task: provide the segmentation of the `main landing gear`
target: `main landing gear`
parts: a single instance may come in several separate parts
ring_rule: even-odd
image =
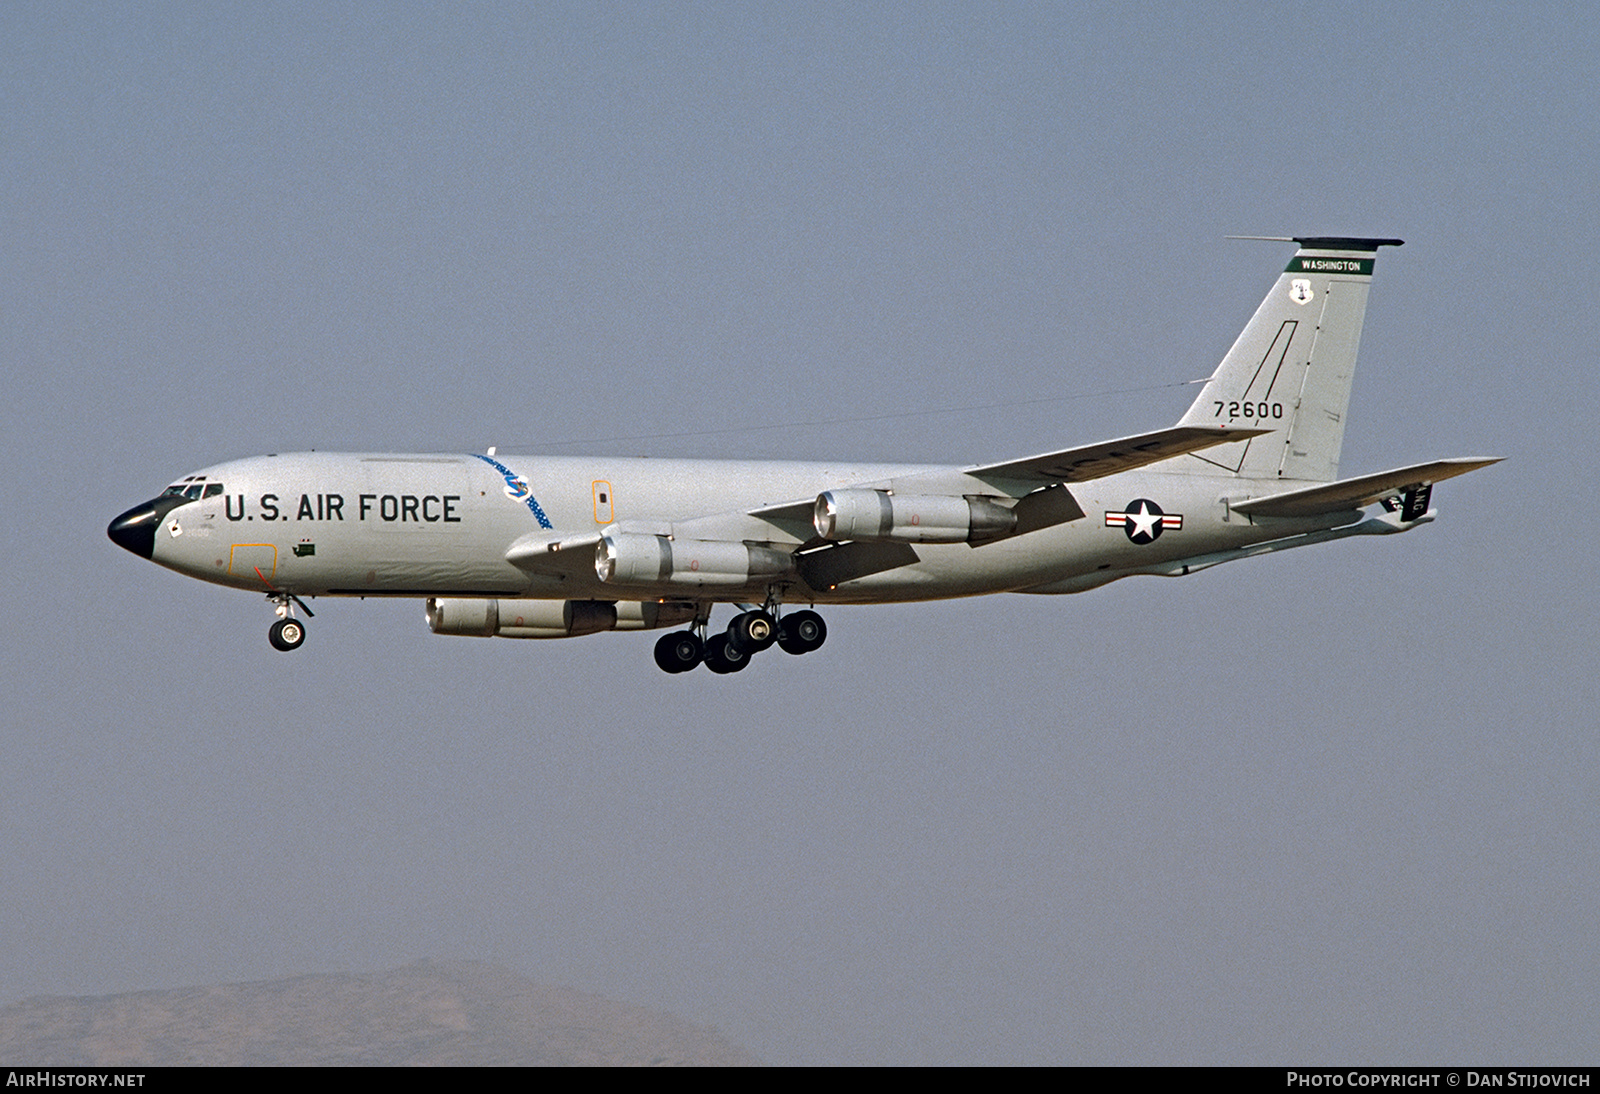
[[[808,653],[820,647],[826,639],[826,626],[821,616],[808,609],[779,617],[774,603],[766,609],[750,609],[737,614],[724,631],[705,639],[706,621],[697,622],[695,629],[671,633],[658,640],[654,649],[657,666],[669,673],[687,672],[702,663],[713,673],[726,674],[741,671],[754,655],[774,645],[793,655]]]
[[[275,605],[275,612],[280,618],[269,627],[269,645],[281,652],[288,652],[298,649],[304,642],[307,633],[304,624],[292,615],[296,604],[310,617],[315,615],[299,598],[287,593],[276,592],[268,594],[267,599]]]

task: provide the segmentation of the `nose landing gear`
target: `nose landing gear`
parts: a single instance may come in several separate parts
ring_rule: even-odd
[[[267,594],[267,599],[275,605],[274,611],[280,618],[269,627],[269,645],[281,652],[288,652],[298,649],[304,642],[307,633],[304,624],[294,617],[293,612],[296,605],[305,612],[307,617],[314,617],[314,612],[299,598],[290,593],[275,592]]]
[[[295,650],[305,641],[305,628],[298,620],[289,618],[277,620],[269,629],[269,642],[274,649],[284,652]]]

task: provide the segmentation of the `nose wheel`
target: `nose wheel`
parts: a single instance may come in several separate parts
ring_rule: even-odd
[[[314,614],[298,597],[288,593],[275,592],[268,594],[268,600],[273,603],[275,612],[280,618],[269,627],[269,645],[281,652],[288,652],[298,649],[304,642],[307,633],[304,624],[292,614],[297,604],[309,618]]]
[[[298,619],[284,618],[273,623],[269,629],[269,642],[274,649],[283,652],[288,652],[299,648],[304,643],[306,632],[304,626]]]

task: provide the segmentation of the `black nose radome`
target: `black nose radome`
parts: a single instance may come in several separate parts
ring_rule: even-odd
[[[157,514],[152,504],[144,503],[129,510],[117,517],[109,526],[107,532],[110,539],[123,548],[146,559],[152,558],[155,532],[158,522]]]
[[[156,531],[167,513],[188,500],[178,496],[163,496],[131,508],[112,521],[107,530],[110,539],[123,548],[146,559],[152,559]]]

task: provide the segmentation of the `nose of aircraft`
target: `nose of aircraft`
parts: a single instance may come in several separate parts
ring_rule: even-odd
[[[159,521],[154,505],[147,502],[129,509],[111,522],[107,530],[108,537],[118,545],[129,551],[146,559],[151,559],[153,554],[155,531]]]
[[[112,541],[127,550],[146,559],[152,559],[156,532],[166,514],[186,500],[180,496],[163,496],[131,508],[114,519],[108,527],[107,534]]]

